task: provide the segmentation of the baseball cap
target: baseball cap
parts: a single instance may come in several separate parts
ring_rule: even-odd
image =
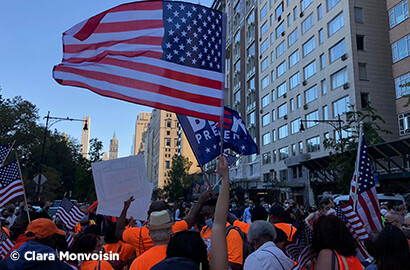
[[[27,237],[27,239],[31,240],[34,239],[43,239],[55,234],[64,235],[66,235],[66,232],[57,228],[57,227],[53,221],[49,219],[43,218],[39,218],[29,223],[29,224],[25,233]]]

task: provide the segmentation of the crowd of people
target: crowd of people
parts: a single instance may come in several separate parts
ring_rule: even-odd
[[[203,192],[195,204],[181,202],[171,207],[163,201],[153,201],[149,208],[146,221],[137,221],[126,218],[128,209],[133,202],[133,196],[124,202],[124,207],[118,218],[112,217],[96,216],[87,206],[80,209],[87,215],[70,232],[62,230],[62,222],[57,218],[50,217],[47,212],[48,204],[34,209],[32,203],[22,204],[17,208],[11,204],[1,211],[1,226],[13,243],[12,247],[0,262],[0,269],[74,269],[89,270],[128,269],[132,270],[191,269],[215,270],[236,269],[292,269],[298,266],[299,261],[291,256],[288,247],[302,245],[298,238],[304,232],[311,232],[311,237],[305,237],[310,258],[303,269],[375,269],[410,270],[409,240],[410,236],[410,218],[405,205],[398,206],[395,210],[385,204],[381,205],[384,227],[381,232],[371,232],[362,249],[369,255],[367,260],[360,260],[357,252],[359,245],[347,227],[344,221],[337,217],[334,204],[330,198],[323,198],[316,207],[306,207],[290,200],[286,200],[281,203],[270,204],[262,198],[256,203],[248,199],[241,207],[237,199],[229,197],[229,170],[225,159],[221,158],[218,164],[218,172],[223,180],[219,194],[215,194],[211,190]],[[80,254],[120,254],[114,260],[83,260],[59,259],[57,255],[60,251]],[[27,260],[23,255],[17,260],[11,255],[14,250],[22,254],[32,250],[38,254],[55,254],[57,259]],[[69,245],[66,233],[72,235],[73,243]]]

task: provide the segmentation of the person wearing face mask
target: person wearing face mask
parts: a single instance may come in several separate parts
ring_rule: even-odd
[[[236,202],[234,201],[231,206],[232,206],[229,212],[234,215],[235,215],[236,218],[240,219],[241,217],[241,213],[237,206]]]
[[[243,216],[243,220],[242,221],[246,223],[251,223],[251,216],[252,218],[250,211],[254,208],[255,204],[254,206],[252,199],[251,201],[250,199],[248,207],[244,210]]]
[[[328,215],[328,212],[329,210],[333,209],[330,213],[329,214],[336,213],[334,211],[333,207],[334,207],[334,205],[331,199],[327,197],[325,198],[323,198],[319,203],[319,205],[318,210],[310,214],[305,220],[306,223],[312,228],[313,228],[312,225],[320,216],[324,216]]]

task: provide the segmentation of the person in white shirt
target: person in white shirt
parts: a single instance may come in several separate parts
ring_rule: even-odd
[[[269,269],[288,270],[292,269],[294,265],[293,261],[284,254],[281,249],[278,248],[273,241],[276,237],[276,233],[273,225],[266,221],[259,220],[252,223],[249,229],[247,237],[249,242],[253,245],[255,251],[246,258],[244,266],[244,270],[257,269]]]

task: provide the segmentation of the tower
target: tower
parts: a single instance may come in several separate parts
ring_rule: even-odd
[[[132,154],[136,155],[139,154],[144,153],[145,149],[145,136],[148,125],[151,117],[151,113],[149,112],[139,112],[136,122],[135,127],[135,132],[133,145]]]
[[[109,156],[109,160],[115,159],[118,158],[118,149],[119,141],[117,140],[115,130],[114,133],[113,137],[110,141]]]
[[[89,116],[85,116],[84,118],[83,116],[83,122],[87,124],[87,128],[85,131],[83,125],[81,140],[81,155],[86,159],[88,159],[89,151],[90,130],[90,118]]]

